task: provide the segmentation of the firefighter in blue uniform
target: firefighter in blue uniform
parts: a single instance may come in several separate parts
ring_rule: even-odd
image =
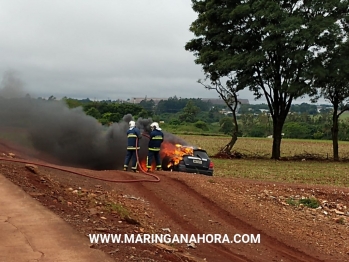
[[[140,148],[137,140],[141,138],[140,130],[136,127],[135,121],[130,121],[129,124],[129,129],[127,132],[127,138],[128,142],[127,147],[127,152],[124,163],[124,171],[127,171],[130,160],[132,159],[132,166],[131,168],[133,172],[138,172],[137,169],[137,152]]]
[[[147,168],[147,172],[151,171],[153,156],[155,158],[156,166],[156,170],[161,170],[160,149],[161,145],[163,141],[164,137],[163,133],[157,122],[153,122],[150,126],[152,130],[150,134],[150,138],[148,146]]]

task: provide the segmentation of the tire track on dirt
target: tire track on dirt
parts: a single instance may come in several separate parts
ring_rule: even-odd
[[[288,245],[269,235],[261,230],[233,215],[232,213],[221,207],[215,202],[189,186],[185,181],[176,178],[170,177],[166,177],[172,180],[176,184],[184,191],[193,198],[202,203],[210,212],[218,217],[230,225],[245,232],[250,232],[253,234],[263,234],[263,244],[271,250],[285,258],[290,259],[290,261],[311,262],[326,261],[312,256],[294,247]]]
[[[162,198],[158,196],[159,192],[157,189],[160,188],[159,183],[154,188],[154,185],[141,183],[129,185],[136,189],[138,193],[142,193],[148,201],[152,202],[160,211],[165,213],[169,216],[172,221],[189,234],[206,234],[202,230],[192,224],[188,220],[184,219],[175,211],[169,206],[169,203],[165,202]],[[193,253],[198,253],[209,261],[223,261],[246,262],[253,262],[256,260],[251,260],[243,255],[237,254],[233,252],[221,244],[213,244],[207,243],[205,245],[205,249],[201,249],[200,251]],[[161,179],[164,179],[163,175]],[[214,259],[216,260],[211,260],[210,258]]]

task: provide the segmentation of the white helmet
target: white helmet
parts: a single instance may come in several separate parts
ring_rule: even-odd
[[[161,130],[161,128],[160,128],[158,123],[157,122],[153,122],[150,126],[152,126],[150,127],[158,130]]]
[[[129,127],[132,128],[134,128],[136,126],[135,121],[130,121],[129,123]]]

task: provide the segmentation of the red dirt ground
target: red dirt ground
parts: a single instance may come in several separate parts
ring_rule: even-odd
[[[90,247],[103,250],[117,261],[281,261],[349,261],[349,189],[320,186],[307,186],[303,184],[293,184],[271,183],[237,179],[231,179],[172,172],[156,172],[162,181],[158,183],[145,182],[133,183],[113,183],[85,177],[58,170],[40,166],[31,171],[24,164],[0,160],[0,172],[49,209],[54,212],[82,234],[101,233],[141,234],[145,233],[172,234],[228,234],[231,240],[235,234],[260,234],[260,243],[249,244],[237,243],[221,244],[199,243],[193,248],[184,243],[156,245],[152,244],[94,244]],[[77,172],[104,179],[128,179],[149,178],[145,175],[113,170],[97,171],[67,167],[61,167]],[[44,160],[40,155],[29,157],[28,152],[20,148],[0,141],[0,157],[7,159],[20,159],[49,164],[48,159]],[[289,200],[305,198],[313,196],[322,204],[318,209],[291,205]],[[234,169],[234,162],[239,160],[231,160]]]

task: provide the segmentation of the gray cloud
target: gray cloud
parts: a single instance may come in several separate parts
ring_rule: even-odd
[[[193,54],[184,50],[184,44],[195,36],[189,31],[190,25],[197,17],[188,0],[167,1],[163,0],[106,0],[102,1],[92,0],[78,0],[70,1],[15,0],[0,2],[0,32],[2,36],[0,40],[0,75],[9,70],[20,72],[24,87],[34,96],[42,96],[47,97],[51,95],[58,97],[66,96],[80,98],[112,99],[138,97],[165,97],[177,95],[179,97],[218,97],[214,91],[208,91],[195,81],[203,77],[201,67],[195,64]],[[247,98],[254,102],[251,92],[243,92],[240,98]]]
[[[56,96],[71,96],[108,98],[115,99],[136,96],[158,96],[161,92],[165,98],[169,95],[198,97],[203,90],[195,81],[202,76],[200,67],[194,64],[194,58],[192,54],[184,50],[184,44],[194,36],[189,32],[189,26],[196,16],[192,9],[189,1],[77,1],[34,1],[4,1],[1,5],[0,31],[4,37],[0,40],[0,54],[2,58],[0,65],[0,73],[12,68],[20,72],[26,88],[39,96],[47,96],[52,94]],[[217,94],[206,92],[208,98]]]

